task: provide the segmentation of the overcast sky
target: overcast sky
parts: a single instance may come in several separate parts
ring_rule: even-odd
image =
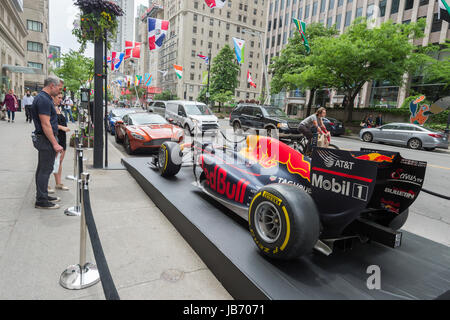
[[[80,46],[75,37],[72,35],[73,23],[75,16],[78,12],[78,8],[73,4],[75,0],[49,0],[49,11],[50,19],[49,23],[50,43],[52,45],[61,46],[62,53],[66,53],[71,49],[78,50]],[[94,53],[94,48],[92,44],[89,44],[85,53],[88,56],[93,57]],[[148,5],[148,0],[135,0],[135,12],[139,4]]]

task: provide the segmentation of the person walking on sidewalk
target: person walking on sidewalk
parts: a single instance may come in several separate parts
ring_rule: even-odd
[[[72,110],[73,102],[69,95],[64,98],[63,106],[64,104],[64,112],[66,119],[67,123],[69,121],[68,114],[70,115],[70,120],[73,124],[75,122],[73,117]]]
[[[35,179],[36,185],[36,197],[35,208],[42,209],[58,209],[59,205],[53,203],[61,200],[56,197],[52,197],[48,195],[48,189],[49,179],[54,167],[56,154],[63,151],[63,147],[59,144],[57,139],[58,131],[58,119],[52,98],[56,96],[61,92],[63,85],[63,81],[56,77],[51,76],[44,81],[44,87],[34,100],[32,105],[31,112],[32,118],[35,126],[35,130],[32,135],[34,147],[38,150],[38,162]]]
[[[25,111],[26,117],[26,122],[32,123],[31,112],[31,108],[34,98],[31,94],[30,90],[27,90],[26,95],[23,97],[22,102],[22,106]]]
[[[54,174],[56,184],[55,189],[60,190],[67,191],[70,189],[63,185],[61,177],[62,177],[62,165],[66,151],[67,143],[66,133],[71,130],[67,127],[67,122],[65,117],[62,113],[60,109],[61,104],[62,100],[62,95],[61,93],[54,97],[53,100],[58,119],[58,139],[59,145],[63,147],[63,151],[60,154],[59,165],[58,172]]]
[[[3,103],[6,106],[8,118],[8,122],[13,122],[14,124],[15,116],[15,112],[17,111],[18,107],[18,100],[14,93],[13,89],[10,89],[8,93],[7,95],[6,93]]]

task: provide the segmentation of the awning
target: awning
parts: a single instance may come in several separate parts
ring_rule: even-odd
[[[42,70],[38,68],[34,68],[22,66],[18,66],[8,65],[4,64],[6,65],[2,65],[2,69],[5,69],[14,73],[34,74],[42,75],[43,74]]]

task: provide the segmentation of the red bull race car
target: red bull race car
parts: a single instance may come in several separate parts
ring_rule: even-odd
[[[364,242],[373,241],[395,248],[401,245],[401,229],[408,216],[408,209],[419,195],[425,178],[426,162],[403,159],[399,153],[364,149],[357,151],[345,151],[332,149],[314,148],[311,158],[307,157],[280,141],[267,136],[249,136],[240,145],[236,143],[232,146],[215,146],[211,143],[194,143],[188,147],[171,142],[164,142],[154,163],[165,178],[178,174],[182,165],[181,160],[187,149],[193,151],[193,170],[196,183],[205,193],[248,221],[250,235],[263,254],[271,258],[288,260],[297,258],[315,249],[327,255],[331,254],[336,246],[356,240]]]

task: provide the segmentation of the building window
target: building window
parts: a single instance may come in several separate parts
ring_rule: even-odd
[[[399,4],[400,0],[392,0],[391,14],[393,14],[397,13],[399,8]]]
[[[380,17],[384,17],[386,12],[386,10],[387,0],[380,0],[380,5],[379,3],[380,11]]]
[[[35,68],[42,70],[43,68],[43,64],[39,63],[32,62],[28,62],[28,67]]]
[[[327,0],[321,0],[320,13],[321,11],[321,13],[325,11],[326,1]]]
[[[41,43],[30,41],[28,41],[27,44],[27,49],[28,51],[39,52],[43,53],[43,44]]]
[[[315,16],[317,12],[317,9],[318,3],[316,2],[313,3],[312,15],[313,17]]]
[[[339,30],[340,30],[341,26],[341,22],[342,14],[338,14],[336,17],[335,26],[336,24],[336,29]]]
[[[329,10],[333,9],[334,7],[334,0],[330,0],[329,3]]]
[[[310,5],[308,5],[310,4],[306,5],[305,10],[305,19],[309,17],[309,13]]]
[[[351,11],[347,11],[346,13],[344,27],[346,27],[350,25],[351,19],[351,13],[352,15]]]
[[[420,6],[428,5],[429,4],[429,0],[420,0],[419,5]]]
[[[327,28],[330,28],[332,23],[332,17],[328,17],[327,20]]]
[[[40,22],[29,20],[27,20],[27,29],[33,31],[39,32],[43,32],[43,24]]]
[[[431,29],[431,33],[441,31],[442,23],[443,20],[442,19],[438,19],[438,13],[436,13],[433,15],[433,19]]]
[[[362,16],[362,14],[363,8],[361,7],[359,8],[357,8],[356,13],[356,18]]]
[[[341,7],[343,4],[344,0],[338,0],[338,7]]]
[[[406,0],[405,3],[405,10],[407,10],[412,9],[414,4],[414,0]]]

